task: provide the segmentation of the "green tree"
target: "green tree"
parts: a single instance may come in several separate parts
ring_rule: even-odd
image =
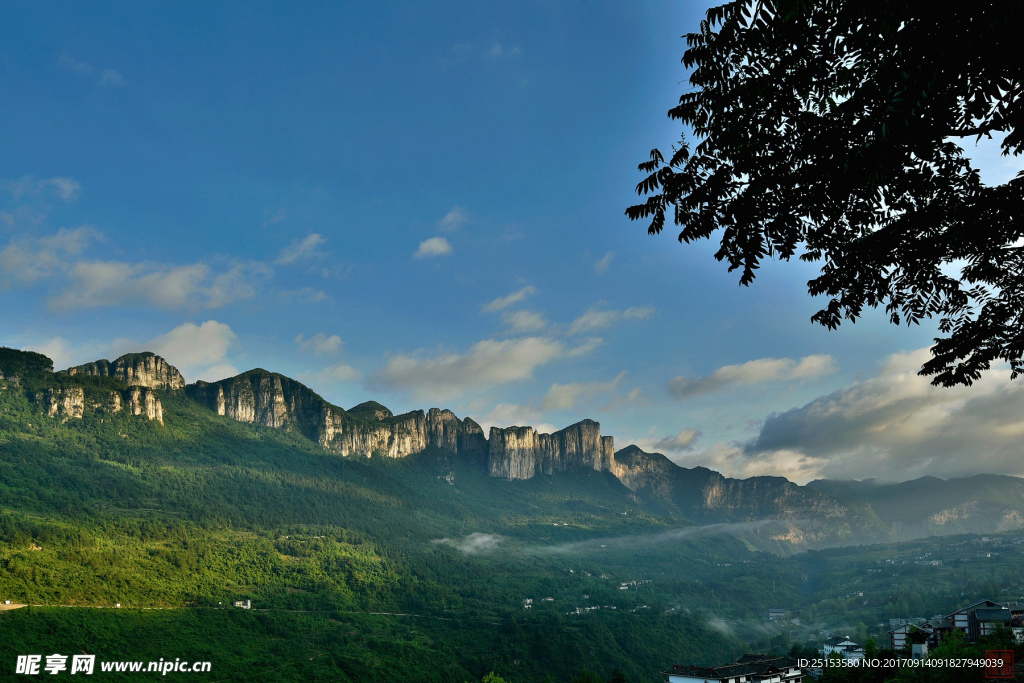
[[[926,0],[736,0],[709,10],[699,32],[687,34],[683,64],[692,69],[691,86],[668,115],[690,128],[698,144],[691,149],[685,138],[668,161],[657,148],[639,168],[648,175],[636,188],[648,200],[625,211],[631,220],[650,219],[649,234],[661,233],[668,213],[681,230],[679,240],[686,243],[722,232],[716,258],[741,271],[740,284],[749,285],[765,257],[823,262],[819,276],[807,282],[810,294],[828,296],[828,304],[811,319],[833,330],[845,319],[855,321],[866,307],[884,307],[894,325],[938,316],[941,335],[921,373],[941,385],[971,384],[998,358],[1010,363],[1013,378],[1024,371],[1024,199],[1024,173],[1001,185],[986,186],[955,139],[1003,134],[1003,155],[1023,152],[1024,86],[1017,45],[1019,27],[1024,23],[1024,4],[1016,0],[989,0],[938,8]]]

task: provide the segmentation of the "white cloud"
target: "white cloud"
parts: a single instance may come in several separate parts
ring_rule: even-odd
[[[818,475],[833,478],[874,478],[903,480],[928,474],[941,477],[964,476],[981,472],[1024,475],[1024,383],[1009,380],[1008,371],[996,367],[971,387],[938,388],[916,373],[930,354],[926,348],[892,355],[873,378],[818,398],[802,407],[767,417],[758,436],[735,457],[749,463],[782,458],[816,465]]]
[[[100,239],[99,232],[88,226],[72,230],[62,229],[52,236],[41,238],[24,237],[13,241],[0,253],[0,286],[8,287],[17,284],[31,284],[64,272],[68,267],[69,257],[78,255],[85,249],[89,242]]]
[[[499,297],[484,305],[481,309],[485,312],[491,312],[501,310],[522,301],[526,298],[536,293],[536,288],[532,286],[527,286],[504,297]]]
[[[614,256],[614,252],[608,251],[602,258],[595,262],[594,269],[598,274],[603,274],[607,271]]]
[[[268,276],[269,270],[260,264],[237,265],[222,273],[214,274],[210,267],[202,263],[179,266],[168,266],[150,263],[131,263],[108,261],[80,261],[67,269],[68,286],[50,301],[50,309],[59,312],[91,307],[133,304],[169,309],[192,307],[203,308],[217,308],[237,300],[250,298],[255,295],[254,278]]]
[[[591,397],[614,391],[618,384],[625,376],[626,372],[622,371],[614,379],[608,382],[594,382],[562,384],[552,384],[542,400],[542,405],[545,410],[569,410],[574,407],[581,396]]]
[[[547,326],[547,322],[542,314],[533,311],[525,310],[503,312],[502,317],[503,322],[508,325],[513,333],[533,333],[543,331]]]
[[[558,341],[542,337],[526,337],[506,341],[486,340],[477,342],[465,354],[447,353],[431,358],[401,355],[391,358],[385,367],[374,373],[372,385],[383,389],[414,392],[417,397],[439,400],[448,397],[460,395],[465,391],[531,379],[535,369],[565,355],[564,345]]]
[[[322,371],[322,375],[330,381],[339,382],[354,382],[362,378],[362,373],[354,367],[343,364],[335,364],[326,368]]]
[[[837,368],[835,359],[828,355],[811,355],[802,358],[798,361],[786,358],[764,358],[740,364],[723,366],[709,376],[701,377],[678,376],[669,381],[668,390],[671,395],[679,400],[717,391],[731,385],[748,385],[774,381],[806,379],[812,379],[834,372]]]
[[[197,325],[191,322],[181,324],[164,334],[145,342],[128,339],[116,339],[112,345],[113,352],[107,355],[112,358],[128,352],[150,351],[159,355],[181,371],[187,381],[203,380],[214,381],[239,374],[238,370],[227,358],[229,350],[237,345],[238,338],[229,325],[213,320],[209,320]]]
[[[1,187],[10,193],[15,200],[20,200],[28,198],[45,198],[55,196],[65,201],[71,202],[77,200],[81,191],[81,186],[79,182],[71,178],[65,177],[57,177],[41,180],[37,180],[30,176],[24,176],[19,180],[0,183]]]
[[[307,339],[300,333],[293,341],[305,350],[311,350],[319,354],[333,353],[337,351],[342,347],[343,343],[342,339],[336,334],[328,336],[323,333],[318,333],[312,337]]]
[[[589,338],[579,345],[570,349],[567,353],[567,357],[577,357],[589,354],[592,351],[598,347],[603,343],[603,339],[598,337]]]
[[[319,247],[327,241],[321,234],[313,233],[302,239],[294,241],[287,247],[281,251],[274,263],[281,264],[291,264],[298,260],[312,257],[316,255]]]
[[[421,242],[413,257],[417,258],[432,257],[450,254],[452,249],[446,238],[442,237],[434,237]]]
[[[607,328],[620,320],[645,319],[650,317],[654,312],[654,307],[631,307],[623,311],[613,310],[600,310],[592,308],[572,322],[567,333],[571,335]]]
[[[90,344],[80,345],[74,345],[62,337],[57,336],[40,343],[30,343],[24,345],[24,349],[37,352],[47,356],[53,361],[55,370],[65,369],[72,366],[95,360],[98,347]]]
[[[728,477],[739,478],[747,478],[759,476],[781,476],[801,485],[823,476],[821,459],[808,456],[798,451],[782,450],[760,454],[755,457],[746,454],[741,446],[734,443],[717,442],[705,451],[696,454],[690,448],[684,454],[675,458],[675,462],[685,467],[705,466]]]
[[[456,205],[438,222],[438,228],[444,231],[452,231],[457,229],[462,225],[469,221],[469,215],[463,207]]]
[[[82,186],[76,181],[70,178],[62,177],[58,177],[46,181],[55,188],[58,196],[65,201],[73,201],[78,198]]]

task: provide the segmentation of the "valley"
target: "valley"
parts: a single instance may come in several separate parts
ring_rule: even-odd
[[[486,439],[476,422],[439,409],[396,416],[373,401],[343,411],[294,380],[260,370],[202,387],[186,386],[172,365],[149,353],[54,373],[46,357],[4,348],[0,363],[0,600],[32,606],[0,613],[6,668],[25,652],[96,652],[111,660],[175,657],[212,661],[216,680],[339,680],[477,680],[494,670],[510,681],[568,680],[587,667],[607,677],[617,668],[631,681],[660,681],[659,672],[680,661],[713,664],[754,649],[782,651],[811,644],[823,628],[861,638],[884,632],[890,618],[931,615],[979,599],[1017,599],[1024,591],[1017,569],[1024,538],[1015,521],[1024,509],[1020,479],[994,476],[898,484],[815,482],[803,487],[776,476],[734,480],[703,468],[688,469],[630,445],[617,451],[596,422],[585,420],[549,436],[526,427],[494,428]],[[786,619],[769,620],[766,612],[784,608]],[[248,599],[252,609],[232,607]]]

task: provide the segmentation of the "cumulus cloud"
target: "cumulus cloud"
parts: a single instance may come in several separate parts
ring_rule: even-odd
[[[293,341],[303,349],[312,351],[319,354],[334,353],[341,349],[343,342],[341,338],[336,334],[328,336],[323,333],[318,333],[310,338],[306,338],[301,334],[297,335]]]
[[[442,545],[448,545],[468,555],[472,555],[494,550],[503,541],[502,537],[498,535],[475,532],[461,539],[457,539],[443,538],[432,541],[432,543]]]
[[[820,397],[802,407],[767,417],[757,437],[730,456],[749,470],[752,464],[783,460],[791,470],[795,466],[815,470],[815,476],[901,480],[927,475],[954,477],[983,472],[1024,475],[1024,384],[1009,380],[1008,373],[996,368],[970,387],[941,388],[932,386],[928,378],[916,375],[920,367],[930,356],[926,348],[892,355],[873,378]]]
[[[614,252],[608,251],[602,258],[595,262],[594,269],[598,274],[603,274],[607,271],[614,256]]]
[[[320,246],[327,241],[321,234],[313,233],[302,239],[293,241],[290,245],[281,251],[274,263],[281,264],[291,264],[299,260],[309,258],[316,255]]]
[[[568,334],[573,335],[607,328],[621,320],[647,319],[654,313],[654,307],[630,307],[623,311],[613,310],[601,310],[592,308],[572,322],[568,330]]]
[[[179,369],[189,382],[199,378],[206,381],[214,381],[239,374],[238,370],[227,360],[228,351],[237,344],[238,338],[229,325],[213,320],[208,320],[198,325],[191,322],[183,323],[166,333],[140,345],[127,340],[121,340],[115,344],[125,352],[130,351],[149,350],[163,357],[170,363]]]
[[[414,255],[415,258],[434,257],[450,254],[452,249],[446,238],[442,237],[434,237],[421,242],[417,250]]]
[[[785,380],[813,379],[834,372],[837,368],[834,358],[828,355],[810,355],[797,360],[785,358],[764,358],[740,364],[723,366],[710,375],[703,377],[677,376],[668,382],[668,391],[674,398],[683,399],[714,392],[731,385],[748,385]]]
[[[542,400],[542,405],[545,410],[570,410],[575,406],[582,395],[590,397],[608,393],[614,391],[618,384],[625,377],[626,372],[622,371],[612,380],[608,382],[600,382],[596,381],[582,383],[552,384]]]
[[[507,325],[513,333],[535,333],[544,330],[547,326],[547,322],[543,315],[534,311],[524,310],[518,310],[516,311],[507,311],[502,314],[502,320]]]
[[[504,341],[488,340],[477,342],[465,354],[445,353],[438,356],[425,358],[420,355],[401,355],[391,358],[385,367],[374,373],[372,384],[377,388],[400,391],[413,391],[418,397],[437,399],[458,395],[468,390],[531,379],[535,369],[565,355],[565,347],[561,342],[543,337],[526,337]]]
[[[518,303],[522,301],[526,298],[536,293],[536,288],[532,286],[527,286],[504,297],[497,298],[484,305],[481,309],[485,312],[491,312],[501,310]]]
[[[456,205],[438,222],[438,228],[444,231],[453,231],[469,221],[469,215],[463,207]]]

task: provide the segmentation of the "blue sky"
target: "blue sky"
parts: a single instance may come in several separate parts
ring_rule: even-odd
[[[637,167],[652,147],[668,148],[680,131],[665,115],[684,87],[681,34],[696,29],[704,11],[700,3],[586,1],[558,3],[173,3],[23,3],[6,10],[0,38],[0,344],[44,351],[61,367],[138,350],[155,350],[194,379],[214,380],[258,366],[298,378],[342,408],[373,398],[398,412],[437,405],[489,425],[531,424],[546,432],[590,416],[622,447],[630,442],[665,453],[681,464],[710,466],[731,475],[780,474],[802,482],[817,477],[904,479],[923,475],[956,476],[982,471],[1021,475],[1024,391],[999,368],[971,389],[937,390],[915,375],[935,327],[894,328],[877,312],[831,333],[808,322],[819,306],[805,292],[814,268],[799,263],[767,264],[753,287],[744,288],[712,258],[713,244],[679,246],[670,231],[654,239],[622,214],[636,200]],[[1000,183],[1021,167],[972,142],[968,147],[988,180]]]

